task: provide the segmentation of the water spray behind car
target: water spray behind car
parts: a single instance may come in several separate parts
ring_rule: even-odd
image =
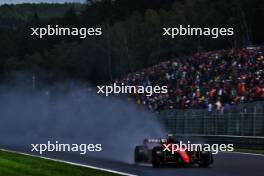
[[[47,141],[58,141],[61,143],[102,143],[103,152],[89,152],[86,154],[125,162],[133,162],[133,155],[135,145],[141,142],[145,137],[158,137],[162,136],[166,133],[158,121],[155,115],[141,107],[138,107],[133,101],[129,101],[125,98],[107,97],[107,98],[97,95],[93,90],[83,86],[74,86],[65,90],[65,85],[46,89],[49,91],[37,91],[33,93],[26,89],[15,87],[0,88],[0,114],[1,118],[0,123],[0,147],[19,147],[20,150],[26,151],[30,151],[30,144],[39,143],[47,143]]]

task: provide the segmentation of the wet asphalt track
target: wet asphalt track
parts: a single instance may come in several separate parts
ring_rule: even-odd
[[[75,162],[79,162],[83,164],[87,164],[91,165],[119,171],[123,172],[127,172],[133,174],[143,176],[264,176],[264,156],[260,156],[248,155],[233,153],[222,153],[215,156],[215,164],[208,168],[200,168],[196,167],[188,168],[174,168],[170,167],[155,169],[149,166],[142,166],[116,162],[100,160],[100,159],[83,158],[79,156],[62,156],[59,158]]]
[[[44,156],[56,159],[64,160],[77,163],[90,165],[118,171],[137,175],[142,176],[264,176],[264,156],[243,154],[237,153],[222,153],[214,155],[215,163],[209,168],[201,168],[195,167],[183,168],[179,168],[167,167],[155,169],[149,166],[144,166],[113,161],[102,159],[94,158],[86,156],[66,153],[52,153]]]

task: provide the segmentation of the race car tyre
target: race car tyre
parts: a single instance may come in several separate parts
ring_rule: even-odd
[[[134,159],[135,163],[146,162],[149,160],[148,153],[148,148],[145,146],[136,146],[135,149],[134,155]]]
[[[209,167],[209,165],[213,163],[213,158],[212,153],[208,152],[203,152],[199,151],[201,152],[197,152],[197,157],[199,161],[198,165],[200,166],[198,167]]]
[[[163,153],[162,148],[158,147],[154,147],[152,150],[152,164],[153,168],[158,168],[162,166],[163,165],[162,160],[163,160],[162,158],[164,157],[162,153]],[[158,154],[158,152],[161,152],[161,154]]]

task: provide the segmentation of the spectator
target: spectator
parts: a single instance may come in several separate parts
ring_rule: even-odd
[[[162,62],[149,68],[147,68],[139,72],[129,74],[117,82],[121,84],[122,82],[128,85],[141,85],[145,86],[150,85],[167,85],[169,90],[168,94],[153,94],[152,96],[148,97],[144,95],[133,95],[133,96],[139,104],[146,104],[151,110],[158,111],[168,109],[199,108],[207,108],[210,112],[214,108],[225,111],[231,105],[255,101],[264,100],[264,56],[263,54],[264,48],[258,47],[254,47],[256,48],[237,50],[224,50],[201,53],[197,53],[192,56],[188,57],[177,58],[170,61]]]

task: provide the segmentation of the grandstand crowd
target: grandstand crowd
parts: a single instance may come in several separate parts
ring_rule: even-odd
[[[125,76],[120,80],[115,83],[119,83],[123,82],[127,85],[139,85],[150,86],[161,85],[159,86],[168,85],[168,94],[154,94],[149,97],[144,95],[134,94],[133,96],[138,104],[142,104],[147,105],[152,111],[159,111],[167,109],[207,108],[209,112],[215,109],[222,111],[228,110],[231,105],[256,101],[264,100],[264,47],[252,47],[239,50],[224,50],[201,53],[197,53],[191,56],[187,57],[178,58],[164,62],[158,64],[138,72],[129,74]]]

